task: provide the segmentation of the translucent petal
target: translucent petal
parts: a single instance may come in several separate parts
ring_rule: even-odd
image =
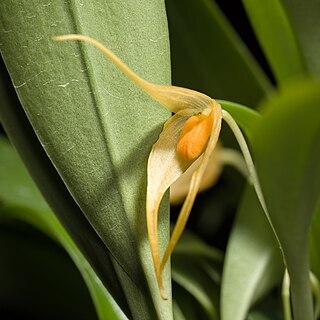
[[[181,160],[176,151],[176,148],[179,136],[182,129],[189,117],[183,116],[176,114],[167,121],[162,132],[157,141],[153,146],[149,156],[148,165],[147,198],[146,208],[147,214],[147,219],[148,233],[152,254],[156,274],[158,279],[160,264],[160,257],[158,239],[158,232],[157,228],[158,220],[158,209],[164,194],[171,184],[175,182],[187,169],[192,163],[191,161],[186,162]]]
[[[193,173],[198,169],[202,161],[202,157],[199,157],[188,169],[170,188],[170,203],[173,205],[178,205],[184,201],[188,193]],[[222,171],[223,167],[223,161],[220,160],[220,153],[222,148],[218,143],[215,149],[210,156],[209,162],[200,184],[199,192],[205,191],[215,184],[219,177]]]
[[[137,85],[166,108],[172,112],[176,113],[186,109],[186,113],[194,112],[192,113],[200,112],[210,106],[212,102],[212,99],[206,95],[190,89],[173,86],[169,86],[153,84],[143,79],[136,74],[111,51],[97,41],[87,36],[76,34],[59,36],[52,38],[56,41],[75,40],[81,40],[91,44],[104,53],[109,59],[113,61],[120,70],[124,73]]]
[[[222,114],[221,107],[217,102],[213,109],[214,115],[214,121],[212,129],[212,133],[209,140],[207,147],[202,156],[201,164],[198,169],[194,172],[192,176],[188,194],[182,208],[170,239],[169,243],[162,259],[158,276],[159,276],[158,282],[160,285],[160,290],[162,287],[162,273],[165,266],[172,252],[184,229],[188,218],[190,213],[198,191],[199,191],[200,185],[211,155],[217,143],[219,136],[221,128]]]

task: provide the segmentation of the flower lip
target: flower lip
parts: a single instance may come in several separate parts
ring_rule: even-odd
[[[208,141],[211,134],[213,122],[213,112],[211,111],[207,116],[203,113],[190,117],[182,129],[177,145],[177,151],[183,160],[189,161],[187,160],[193,161],[199,157],[203,152],[206,146]]]

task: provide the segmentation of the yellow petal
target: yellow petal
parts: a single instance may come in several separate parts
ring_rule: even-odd
[[[157,281],[159,279],[160,261],[160,256],[158,238],[158,232],[157,228],[158,222],[158,212],[160,204],[164,194],[171,184],[179,178],[187,169],[192,163],[192,161],[182,161],[176,151],[177,143],[182,129],[189,117],[183,116],[176,114],[167,121],[162,132],[157,141],[153,146],[148,161],[148,170],[147,193],[146,211],[147,219],[148,234]],[[158,283],[159,287],[162,293],[162,283]]]
[[[172,234],[168,245],[165,252],[160,266],[158,283],[162,284],[162,273],[165,266],[172,252],[184,229],[191,210],[201,183],[202,178],[204,174],[206,168],[209,162],[210,157],[217,143],[221,128],[222,114],[221,106],[217,102],[213,109],[214,115],[214,120],[211,135],[206,149],[201,157],[201,163],[197,170],[194,172],[192,176],[188,194],[182,208]]]
[[[185,111],[185,115],[188,115],[200,112],[208,107],[211,103],[212,99],[206,95],[193,90],[174,86],[169,86],[153,84],[143,79],[136,74],[113,53],[99,42],[87,36],[76,34],[72,34],[68,35],[64,35],[55,37],[52,39],[56,41],[75,40],[80,40],[91,44],[104,53],[109,59],[113,61],[120,70],[124,73],[137,85],[166,108],[172,112],[176,113],[183,110]]]
[[[186,197],[188,193],[191,180],[193,174],[199,167],[203,157],[199,157],[188,169],[170,188],[170,203],[173,205],[178,205],[183,202]],[[199,187],[199,192],[205,191],[215,184],[219,177],[222,171],[224,162],[220,160],[220,153],[221,147],[218,143],[215,149],[210,156],[209,162],[205,172],[202,178],[201,183]]]

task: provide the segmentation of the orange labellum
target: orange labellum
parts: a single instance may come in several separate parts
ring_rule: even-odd
[[[181,132],[178,142],[177,147],[177,151],[180,156],[185,160],[194,160],[199,157],[202,153],[207,143],[210,136],[212,130],[213,120],[213,111],[208,116],[201,114],[190,117],[184,126]]]

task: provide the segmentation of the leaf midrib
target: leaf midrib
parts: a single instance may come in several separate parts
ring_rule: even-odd
[[[101,115],[102,105],[99,96],[95,89],[97,86],[95,79],[95,69],[93,65],[89,56],[87,48],[87,44],[83,43],[78,43],[79,50],[80,54],[79,58],[83,64],[87,69],[84,74],[87,79],[87,85],[90,87],[92,103],[95,107],[93,111],[101,130],[99,130],[100,136],[104,142],[103,147],[104,148],[106,157],[110,159],[111,167],[109,168],[112,174],[113,181],[116,185],[118,190],[121,190],[116,172],[114,169],[115,167],[115,161],[113,158],[109,148],[110,143],[110,139],[108,134],[108,128],[106,124],[103,120],[102,113]],[[71,21],[73,25],[76,32],[80,34],[84,34],[81,19],[76,18],[79,16],[77,8],[75,1],[70,1],[70,6],[69,10],[71,17]],[[123,264],[110,247],[104,240],[102,236],[102,239],[111,255],[123,270],[134,283],[137,283],[132,276],[132,274]],[[123,210],[118,212],[126,212],[121,191],[117,195],[121,200],[116,203],[121,204]],[[131,234],[131,239],[135,239],[132,236],[132,230],[130,227],[128,219],[125,213],[124,216],[128,223],[129,231],[125,234]],[[136,245],[135,241],[131,241],[132,244]]]

